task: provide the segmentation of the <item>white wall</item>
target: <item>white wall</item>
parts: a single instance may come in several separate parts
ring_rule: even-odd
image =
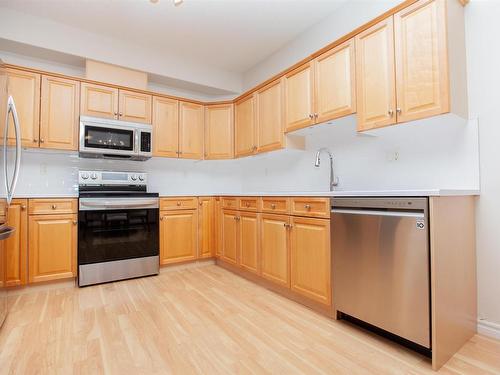
[[[466,29],[468,64],[469,98],[469,107],[471,115],[478,118],[480,126],[480,155],[481,195],[478,200],[476,216],[477,224],[478,295],[478,306],[480,319],[495,323],[498,330],[496,333],[500,339],[500,223],[499,215],[500,209],[500,133],[499,114],[500,93],[498,88],[500,81],[500,49],[498,39],[498,21],[500,17],[500,2],[493,0],[473,0],[466,8]]]

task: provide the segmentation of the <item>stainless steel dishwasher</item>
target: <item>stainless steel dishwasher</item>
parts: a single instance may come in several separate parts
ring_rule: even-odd
[[[428,198],[333,198],[331,211],[333,268],[333,297],[335,309],[341,313],[357,319],[426,348],[431,349],[430,330],[430,296]]]

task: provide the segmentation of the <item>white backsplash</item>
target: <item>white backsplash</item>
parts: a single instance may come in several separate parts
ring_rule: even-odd
[[[479,189],[478,130],[477,121],[465,121],[452,115],[446,115],[405,125],[399,125],[359,135],[355,130],[355,116],[350,116],[335,122],[300,131],[306,138],[306,151],[283,150],[235,160],[199,161],[158,158],[153,158],[145,162],[117,161],[97,159],[79,159],[77,152],[66,152],[26,149],[22,153],[22,168],[16,192],[16,197],[77,195],[78,169],[90,169],[136,171],[147,172],[149,176],[149,191],[173,195],[289,191],[328,191],[329,172],[327,155],[323,155],[320,168],[314,168],[315,152],[320,147],[328,147],[335,156],[335,169],[340,179],[339,190],[437,189],[442,188]]]

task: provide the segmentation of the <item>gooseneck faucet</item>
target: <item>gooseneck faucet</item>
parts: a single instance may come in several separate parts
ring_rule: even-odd
[[[326,148],[320,148],[317,152],[316,154],[315,167],[319,167],[320,165],[320,155],[322,152],[326,152],[329,156],[330,162],[330,191],[333,191],[334,187],[338,185],[338,179],[339,178],[334,175],[333,162],[333,156],[331,152]]]

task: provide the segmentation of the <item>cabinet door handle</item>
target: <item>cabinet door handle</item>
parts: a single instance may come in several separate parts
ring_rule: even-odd
[[[388,110],[388,114],[391,118],[392,117],[394,113],[395,112],[391,109]]]
[[[54,204],[50,207],[55,210],[57,207],[57,206],[58,205]]]
[[[313,114],[309,114],[309,118],[312,119],[314,118],[314,115]]]
[[[177,202],[176,204],[177,206],[181,206],[181,202]]]
[[[78,223],[78,221],[74,220],[73,223],[73,225],[77,225]]]
[[[38,143],[38,139],[33,139],[33,143]]]
[[[271,204],[271,208],[274,209],[276,208],[276,204],[272,203],[274,204]]]
[[[21,210],[25,210],[26,209],[26,205],[21,205]]]
[[[122,117],[123,115],[123,113],[119,113],[119,116]]]
[[[397,108],[396,110],[397,114],[401,114],[402,112],[401,108]]]
[[[250,203],[249,202],[245,202],[247,203],[245,204],[247,208],[250,207]]]
[[[319,113],[315,113],[314,116],[316,119],[317,119],[319,115],[317,114]]]
[[[162,216],[160,216],[160,220],[163,221],[164,217]]]
[[[40,140],[40,143],[44,143],[44,139],[42,137]]]
[[[307,204],[305,204],[304,207],[306,210],[310,210],[311,209],[311,205]]]

